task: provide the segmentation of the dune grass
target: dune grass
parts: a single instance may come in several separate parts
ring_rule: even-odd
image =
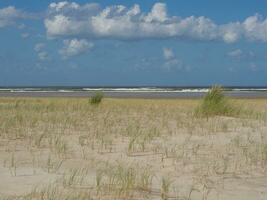
[[[213,86],[210,90],[204,97],[199,107],[197,107],[195,113],[199,116],[204,116],[206,117],[219,115],[230,116],[234,116],[239,114],[240,112],[240,108],[239,108],[231,102],[230,102],[228,98],[224,96],[223,91],[224,91],[222,87],[220,86]]]
[[[245,117],[231,113],[224,105],[232,106],[231,99],[226,99],[218,88],[205,99],[208,103],[204,106],[216,112],[209,113],[209,120],[206,120],[206,115],[195,116],[195,110],[204,104],[202,100],[181,99],[177,100],[111,99],[106,98],[101,102],[101,106],[92,106],[87,99],[41,98],[0,98],[0,176],[3,180],[0,184],[0,200],[5,193],[4,199],[43,200],[75,199],[79,200],[92,199],[189,199],[218,199],[216,195],[239,194],[238,190],[224,193],[226,188],[231,188],[227,180],[235,180],[242,185],[242,177],[262,178],[267,176],[267,138],[266,134],[267,120],[267,99],[234,100],[236,104],[241,105],[245,108],[253,108],[253,114],[247,113]],[[213,105],[224,107],[217,110]],[[256,192],[262,188],[253,188]]]
[[[90,99],[90,103],[93,105],[97,105],[100,104],[104,96],[103,92],[96,92]]]

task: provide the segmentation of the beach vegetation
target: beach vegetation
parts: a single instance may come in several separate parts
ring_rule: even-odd
[[[243,180],[236,177],[248,177],[255,178],[255,184],[254,188],[261,192],[265,198],[264,188],[258,188],[266,174],[267,152],[267,139],[266,135],[267,117],[267,99],[228,99],[218,92],[205,99],[211,104],[226,105],[233,109],[233,115],[227,112],[218,117],[195,117],[194,113],[203,103],[204,99],[105,99],[104,104],[98,107],[91,106],[87,98],[0,98],[0,167],[0,172],[7,181],[0,185],[0,193],[5,195],[3,199],[42,200],[57,200],[61,199],[76,200],[100,199],[104,200],[113,199],[121,200],[130,199],[216,199],[217,195],[228,195],[222,187],[229,188],[233,183],[246,184]],[[236,105],[242,105],[242,112],[236,116],[238,110]],[[24,188],[25,181],[23,177],[27,177],[27,187]],[[228,177],[232,179],[234,183],[227,181]],[[239,189],[234,195],[238,195]],[[33,190],[29,191],[30,186]]]
[[[163,177],[162,179],[161,188],[161,199],[164,200],[168,200],[168,197],[171,184],[171,181],[169,177],[165,178],[167,177]]]
[[[103,92],[97,92],[90,98],[90,102],[92,105],[96,105],[100,104],[103,98],[104,97]]]
[[[217,84],[215,87],[214,85],[204,97],[200,105],[196,108],[195,112],[197,116],[207,116],[205,117],[212,116],[220,115],[227,116],[232,116],[238,113],[238,109],[235,106],[231,105],[230,101],[228,99],[223,93],[223,89],[221,86],[217,86]]]

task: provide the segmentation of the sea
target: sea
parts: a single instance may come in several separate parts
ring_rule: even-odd
[[[184,86],[170,86],[166,87],[158,86],[123,86],[125,87],[118,86],[114,87],[104,86],[99,87],[95,86],[43,86],[39,87],[0,87],[0,97],[11,97],[13,96],[18,97],[22,96],[23,97],[31,96],[36,97],[84,97],[91,96],[97,92],[103,92],[104,95],[108,97],[123,98],[176,98],[198,98],[203,96],[210,90],[210,86],[196,86],[192,87]],[[267,98],[267,86],[229,86],[227,87],[223,87],[225,95],[233,97],[248,98]]]

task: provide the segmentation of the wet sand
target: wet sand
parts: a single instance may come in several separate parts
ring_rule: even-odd
[[[183,98],[200,98],[202,97],[207,93],[203,92],[115,92],[111,91],[113,92],[104,92],[104,96],[110,98],[137,98],[152,99],[152,98],[169,99],[167,98],[173,99],[178,98],[176,99]],[[3,91],[5,92],[0,92],[0,97],[90,97],[96,93],[94,92],[89,91],[87,92],[83,91],[65,92],[52,91],[46,92],[48,91],[40,92],[7,92]],[[237,91],[232,91],[230,92],[225,92],[225,95],[230,97],[237,98],[267,98],[267,92],[252,91],[251,92],[245,91],[241,91],[235,92]]]

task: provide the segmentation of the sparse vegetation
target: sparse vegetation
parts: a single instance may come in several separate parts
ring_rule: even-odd
[[[209,121],[203,113],[197,117],[193,114],[201,102],[197,100],[176,100],[106,99],[100,107],[91,106],[86,99],[38,98],[12,99],[0,98],[0,175],[2,182],[0,182],[0,199],[41,200],[57,200],[66,199],[70,200],[149,199],[206,199],[214,199],[231,198],[230,194],[243,199],[239,195],[247,191],[258,200],[259,191],[263,199],[267,199],[267,195],[263,187],[257,187],[266,180],[267,170],[267,138],[266,134],[267,120],[267,101],[263,99],[236,100],[236,104],[243,105],[242,109],[250,108],[252,112],[237,114],[236,109],[232,112],[216,112],[208,113]],[[222,95],[221,90],[217,88],[213,99],[214,92],[206,100],[213,105],[227,105],[232,107],[231,99],[227,99]],[[247,184],[251,177],[254,183]]]
[[[229,100],[224,96],[223,92],[223,88],[220,86],[213,86],[207,94],[205,95],[201,104],[196,110],[196,114],[198,115],[207,116],[205,117],[218,115],[231,116],[237,114],[238,112],[237,108],[230,104]]]
[[[100,104],[103,98],[104,97],[103,92],[97,92],[90,98],[90,102],[92,105],[96,105]]]
[[[162,178],[161,189],[161,199],[164,200],[168,200],[169,192],[171,184],[171,181],[169,177],[168,178],[164,177]]]

